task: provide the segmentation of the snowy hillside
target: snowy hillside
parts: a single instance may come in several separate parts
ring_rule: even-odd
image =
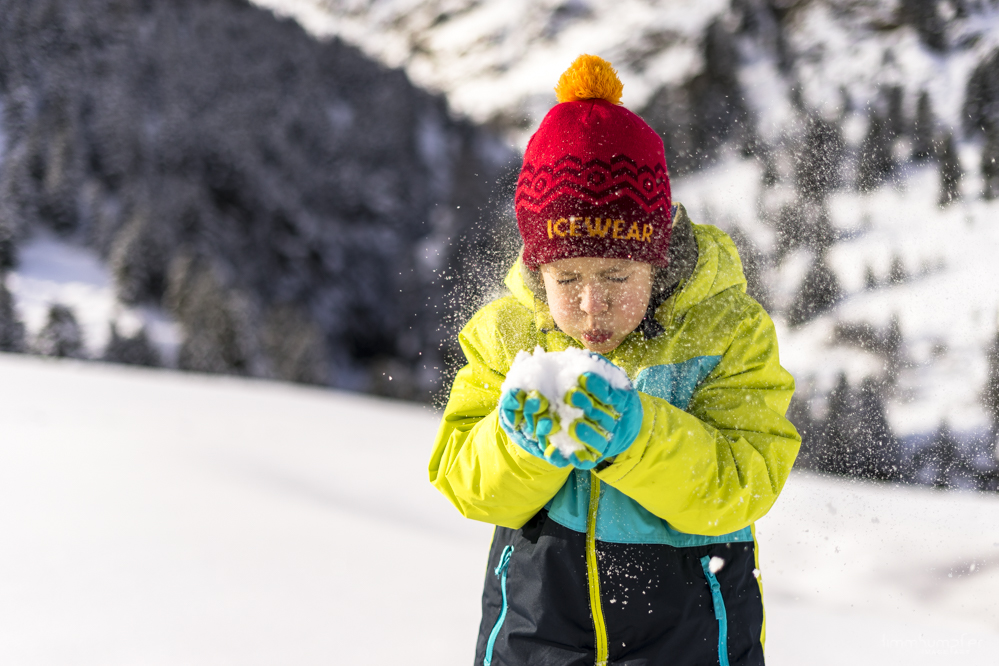
[[[339,40],[316,41],[299,25],[243,0],[123,4],[117,0],[0,0],[0,350],[128,360],[119,347],[144,347],[142,361],[190,370],[265,377],[425,399],[437,389],[452,331],[442,324],[441,272],[474,273],[466,258],[487,252],[492,240],[474,228],[513,152],[487,130],[450,115],[445,100],[413,85],[402,71],[388,68]],[[8,272],[23,273],[52,235],[92,257],[106,277],[100,299],[66,299],[30,280],[8,285]],[[116,310],[154,310],[174,322],[173,352],[154,360],[148,348],[160,332],[150,326],[108,333]],[[87,335],[82,350],[74,334],[80,324]],[[45,308],[42,325],[35,321],[39,304]],[[64,254],[41,260],[53,266]]]
[[[831,471],[990,489],[999,488],[995,441],[999,426],[999,355],[988,361],[999,327],[999,278],[995,266],[999,185],[999,9],[993,1],[711,0],[555,0],[544,2],[449,0],[255,0],[281,14],[294,16],[316,35],[340,35],[385,62],[404,67],[414,82],[445,93],[454,110],[503,130],[511,143],[522,147],[554,100],[552,87],[567,64],[582,51],[606,57],[618,67],[624,84],[624,103],[641,114],[664,136],[676,200],[684,202],[695,221],[715,224],[735,234],[749,274],[751,292],[773,312],[781,329],[782,357],[800,383],[793,414],[811,450],[802,463]],[[858,432],[867,433],[865,443],[841,441]],[[932,440],[932,451],[920,457],[916,450]]]
[[[461,518],[428,484],[425,464],[438,418],[431,411],[407,404],[287,385],[0,354],[0,663],[33,666],[72,664],[292,664],[365,663],[463,664],[471,660],[490,529]],[[774,511],[758,524],[767,606],[768,664],[780,665],[992,663],[999,640],[999,544],[993,525],[999,524],[999,497],[841,481],[798,473],[792,476]]]

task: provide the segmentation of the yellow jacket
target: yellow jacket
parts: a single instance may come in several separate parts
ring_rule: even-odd
[[[763,307],[745,293],[746,283],[738,253],[729,237],[713,226],[693,225],[699,255],[694,272],[655,313],[666,332],[648,341],[636,331],[606,357],[626,371],[640,391],[645,416],[640,433],[630,448],[595,476],[681,532],[700,535],[722,535],[744,529],[767,512],[781,491],[800,446],[800,437],[785,415],[794,387],[793,377],[780,366],[774,327]],[[530,455],[511,442],[499,425],[496,408],[501,384],[517,352],[540,346],[548,352],[581,345],[556,328],[546,305],[527,288],[516,265],[504,281],[512,294],[483,307],[462,330],[459,340],[468,363],[456,376],[437,436],[429,468],[431,482],[468,518],[518,529],[548,503],[564,485],[573,468],[558,468]]]

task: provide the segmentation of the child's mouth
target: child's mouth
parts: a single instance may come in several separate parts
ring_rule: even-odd
[[[585,331],[582,336],[585,341],[592,344],[600,344],[608,341],[613,335],[611,331],[598,330]]]

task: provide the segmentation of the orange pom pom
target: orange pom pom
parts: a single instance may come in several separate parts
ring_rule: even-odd
[[[620,105],[623,86],[615,70],[609,62],[597,56],[583,54],[579,56],[561,76],[555,89],[558,103],[590,99],[601,99]]]

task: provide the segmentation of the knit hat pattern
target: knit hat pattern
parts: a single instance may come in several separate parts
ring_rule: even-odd
[[[610,64],[595,56],[581,55],[563,75],[556,90],[560,103],[551,109],[528,144],[515,195],[517,223],[525,246],[523,260],[530,269],[567,257],[601,257],[625,259],[667,266],[670,228],[671,193],[662,140],[641,118],[619,104],[622,85]]]

